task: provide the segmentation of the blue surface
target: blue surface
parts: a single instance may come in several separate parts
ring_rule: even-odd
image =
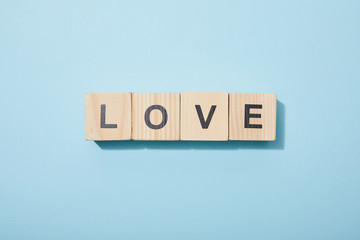
[[[354,1],[168,1],[0,1],[0,92],[1,107],[0,130],[0,239],[62,239],[285,239],[360,239],[360,152],[359,147],[360,119],[360,1]],[[207,91],[276,93],[279,101],[278,141],[274,143],[134,142],[98,143],[84,141],[84,96],[86,92],[117,92],[121,91],[152,92]]]

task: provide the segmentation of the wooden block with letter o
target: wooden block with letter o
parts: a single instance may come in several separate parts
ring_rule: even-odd
[[[181,140],[219,141],[228,141],[228,93],[214,92],[183,92],[181,95]]]
[[[175,141],[180,140],[180,95],[176,93],[134,93],[132,96],[132,125],[133,129],[132,136],[132,140],[154,140]]]
[[[131,93],[125,92],[127,93],[88,93],[85,97],[85,140],[97,140],[101,141],[108,140],[131,140]]]
[[[229,140],[243,140],[266,141],[275,141],[276,137],[276,95],[274,94],[241,93],[229,93]]]

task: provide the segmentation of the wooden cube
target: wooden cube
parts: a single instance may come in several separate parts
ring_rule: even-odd
[[[229,96],[229,140],[243,140],[266,141],[275,141],[276,137],[276,95],[274,94],[239,93],[231,93]]]
[[[132,136],[132,140],[153,140],[176,141],[180,140],[180,95],[176,93],[134,93],[132,96],[132,125],[133,129]]]
[[[85,97],[85,140],[98,140],[102,141],[107,140],[131,140],[131,93],[125,92],[123,93],[88,93]]]
[[[228,93],[214,92],[183,92],[181,95],[181,140],[217,141],[228,141]]]

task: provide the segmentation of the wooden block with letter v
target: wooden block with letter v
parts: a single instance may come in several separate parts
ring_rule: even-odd
[[[276,95],[274,94],[241,93],[229,93],[229,140],[242,140],[265,141],[276,141]]]
[[[228,93],[214,92],[183,92],[181,95],[181,140],[217,141],[228,141]]]
[[[180,95],[176,93],[134,93],[132,96],[132,126],[133,130],[132,135],[132,140],[152,140],[175,141],[180,140]]]
[[[131,140],[131,93],[125,92],[123,93],[87,93],[85,97],[85,139],[88,140],[102,141],[111,140]]]

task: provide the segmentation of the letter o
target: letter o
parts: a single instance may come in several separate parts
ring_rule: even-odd
[[[168,119],[168,115],[166,110],[163,106],[159,105],[153,105],[149,107],[148,107],[146,111],[145,112],[144,119],[147,126],[152,129],[156,129],[155,130],[163,128],[166,124]],[[154,109],[160,110],[162,114],[162,121],[160,124],[156,125],[152,124],[150,120],[150,114]]]

